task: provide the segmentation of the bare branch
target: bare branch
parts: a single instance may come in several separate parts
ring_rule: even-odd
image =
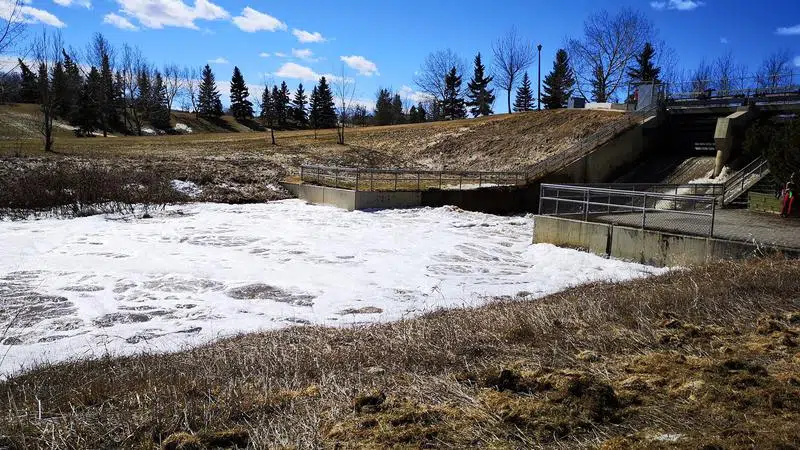
[[[535,62],[537,57],[531,44],[519,36],[515,27],[512,27],[505,35],[500,38],[493,44],[494,66],[494,70],[493,75],[495,84],[507,92],[508,112],[512,113],[511,104],[511,94],[515,87],[523,72]]]
[[[445,77],[452,67],[456,67],[458,74],[464,73],[464,61],[454,52],[450,48],[433,52],[428,55],[414,78],[414,82],[420,91],[438,100],[444,99],[445,94]]]

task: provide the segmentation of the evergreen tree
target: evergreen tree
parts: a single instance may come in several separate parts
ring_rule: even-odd
[[[335,128],[337,125],[337,117],[332,92],[324,76],[320,78],[318,87],[319,119],[319,128],[323,129],[330,128]]]
[[[633,81],[642,82],[658,82],[661,69],[655,66],[653,59],[655,55],[655,50],[651,43],[647,42],[644,47],[641,53],[635,57],[634,65],[628,68],[627,76]]]
[[[78,106],[78,99],[84,84],[84,80],[79,66],[66,51],[62,50],[64,72],[65,76],[65,84],[59,99],[58,93],[55,93],[56,113],[69,120],[74,123],[73,116]],[[55,91],[55,86],[52,87]]]
[[[283,82],[280,88],[273,86],[272,95],[272,99],[275,111],[275,126],[281,129],[285,129],[288,115],[288,98],[284,94],[284,88],[287,84]],[[285,91],[288,92],[288,86]]]
[[[74,93],[68,84],[67,76],[61,61],[57,61],[53,67],[51,72],[52,86],[54,97],[54,112],[56,116],[72,121],[72,112],[73,104],[72,100]]]
[[[20,102],[24,103],[39,103],[40,99],[39,90],[39,85],[37,76],[21,59],[17,59],[20,67],[21,75]]]
[[[136,101],[136,110],[139,116],[143,120],[149,120],[151,112],[153,100],[153,92],[149,68],[144,67],[137,71],[137,83],[139,95]]]
[[[480,52],[475,56],[474,65],[474,74],[472,79],[468,84],[468,89],[467,96],[469,100],[466,105],[470,107],[470,112],[474,117],[483,116],[487,116],[493,114],[492,106],[495,100],[495,96],[493,93],[493,89],[489,89],[489,85],[494,78],[491,76],[485,77],[485,66],[482,64]]]
[[[101,128],[103,132],[105,138],[110,128],[118,125],[117,104],[117,91],[114,84],[114,77],[112,71],[108,54],[104,53],[102,57],[102,62],[100,71],[101,83],[100,102]]]
[[[466,117],[466,112],[464,100],[461,96],[461,91],[462,77],[457,72],[456,68],[452,67],[450,71],[445,78],[445,88],[441,108],[444,119],[449,120],[461,119]]]
[[[78,134],[85,136],[91,136],[98,127],[100,111],[98,99],[100,97],[101,85],[101,76],[96,67],[91,67],[89,74],[80,90],[73,121],[78,128]]]
[[[542,103],[546,109],[556,109],[566,107],[569,100],[574,90],[575,80],[575,76],[572,68],[570,67],[568,53],[563,49],[559,49],[551,71],[543,81],[543,88]]]
[[[160,73],[156,72],[155,80],[152,87],[153,95],[153,100],[152,100],[150,121],[153,126],[158,129],[167,129],[171,127],[170,114],[167,97],[167,88]]]
[[[198,104],[198,112],[201,117],[208,118],[219,118],[223,113],[220,97],[215,84],[215,78],[209,65],[206,65],[202,72],[202,79],[199,87]]]
[[[272,145],[276,145],[274,130],[276,114],[275,107],[273,100],[273,97],[268,86],[265,86],[263,93],[262,92],[261,111],[260,116],[263,124],[270,129]],[[273,91],[277,91],[277,87],[273,86]]]
[[[419,123],[423,123],[427,121],[428,119],[426,110],[423,104],[420,102],[417,107],[417,122]]]
[[[230,86],[230,97],[231,101],[230,112],[233,117],[238,121],[252,119],[253,115],[253,111],[252,102],[249,101],[249,92],[244,79],[238,67],[235,65]]]
[[[518,112],[532,111],[534,108],[534,101],[532,93],[530,80],[527,71],[523,77],[521,86],[517,89],[516,98],[514,105],[514,110]]]
[[[391,95],[390,89],[382,88],[378,91],[377,95],[374,114],[375,124],[380,126],[392,124],[393,119],[393,115]]]
[[[320,121],[320,106],[319,91],[317,86],[315,85],[313,89],[310,97],[309,114],[309,120],[311,125],[315,131],[315,140],[316,138],[316,131],[319,127]]]
[[[292,104],[293,118],[299,127],[304,128],[308,126],[308,118],[306,106],[307,102],[307,98],[302,83],[300,83],[295,94]]]
[[[442,103],[436,99],[432,99],[429,103],[429,108],[427,118],[428,116],[428,121],[439,121],[443,119],[442,114]]]
[[[416,105],[412,105],[410,109],[409,110],[409,122],[412,123],[419,123],[418,116],[418,111]]]
[[[402,102],[399,94],[395,94],[393,98],[391,106],[392,116],[392,124],[400,124],[405,123],[406,120],[403,110]]]

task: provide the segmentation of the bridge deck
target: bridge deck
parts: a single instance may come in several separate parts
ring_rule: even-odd
[[[800,218],[782,218],[774,214],[753,212],[745,209],[718,209],[716,213],[714,228],[714,237],[738,241],[754,242],[796,249],[800,248]],[[667,231],[684,232],[696,228],[699,235],[707,231],[706,226],[697,224],[691,216],[682,215],[665,211],[655,213],[648,213],[648,228],[655,228]],[[641,213],[633,214],[614,214],[593,216],[590,220],[635,227],[641,226]]]

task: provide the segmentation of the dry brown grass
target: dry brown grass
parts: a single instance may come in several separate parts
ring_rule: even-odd
[[[621,284],[596,284],[579,287],[539,300],[506,299],[478,309],[442,311],[395,323],[342,329],[300,327],[239,337],[175,354],[83,361],[43,367],[0,384],[0,448],[209,448],[220,447],[285,448],[484,447],[497,448],[566,447],[792,448],[800,439],[800,354],[797,346],[800,329],[800,266],[795,262],[772,260],[722,263]]]

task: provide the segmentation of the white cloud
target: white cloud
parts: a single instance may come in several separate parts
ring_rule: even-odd
[[[286,62],[273,75],[280,78],[297,79],[305,81],[311,81],[315,82],[319,80],[320,77],[325,76],[328,81],[334,81],[341,80],[341,77],[330,74],[321,74],[314,72],[311,68],[291,62]]]
[[[297,38],[300,43],[318,43],[328,41],[318,32],[310,32],[303,30],[297,29],[293,29],[292,34]]]
[[[406,85],[403,85],[398,92],[401,98],[409,100],[415,104],[426,101],[431,99],[431,96],[420,91],[416,91],[412,88]]]
[[[271,56],[270,53],[265,52],[261,52],[258,57],[267,58]]]
[[[691,11],[701,6],[705,6],[705,2],[697,0],[667,0],[665,1],[651,1],[650,4],[651,7],[657,10],[666,10]]]
[[[313,57],[314,53],[309,49],[292,49],[292,55],[297,58],[310,62],[315,62],[319,60]]]
[[[723,44],[728,44],[729,42],[728,38],[724,37],[721,37],[720,39],[720,43]]]
[[[56,16],[45,10],[36,8],[29,6],[30,1],[23,1],[23,4],[17,12],[21,18],[22,22],[30,24],[43,24],[61,28],[67,25]],[[0,19],[5,19],[11,16],[14,9],[14,0],[0,0]]]
[[[182,0],[116,0],[121,8],[120,12],[139,21],[142,25],[148,28],[160,29],[166,27],[180,27],[198,30],[195,20],[217,20],[229,18],[229,14],[225,9],[207,0],[195,0],[194,6],[189,6]]]
[[[286,24],[274,17],[264,13],[255,10],[247,6],[242,12],[241,15],[233,18],[233,23],[242,30],[246,32],[269,31],[273,32],[277,30],[286,30],[287,28]]]
[[[273,53],[274,56],[282,58],[286,57],[288,56],[284,53],[280,52],[277,52]]]
[[[52,0],[57,4],[61,6],[68,7],[73,5],[80,6],[84,7],[91,10],[91,0]]]
[[[221,65],[230,64],[228,60],[226,58],[222,57],[220,57],[210,60],[208,60],[208,63],[213,64],[219,64]]]
[[[365,76],[380,75],[377,68],[376,64],[368,60],[362,56],[353,55],[351,56],[341,56],[340,59],[351,68],[358,71],[359,74]]]
[[[104,16],[103,23],[112,25],[113,26],[124,30],[135,31],[139,29],[134,25],[126,18],[118,15],[114,13],[110,13]]]
[[[776,33],[780,35],[800,35],[800,24],[797,25],[789,27],[781,27],[776,30]]]

